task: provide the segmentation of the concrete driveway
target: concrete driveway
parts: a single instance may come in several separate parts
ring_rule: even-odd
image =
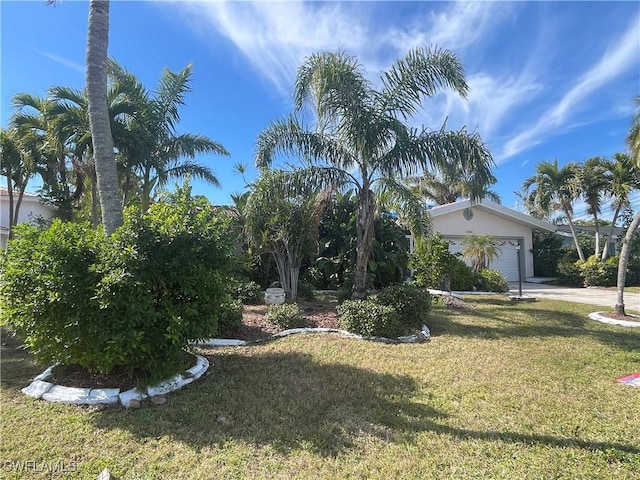
[[[595,287],[585,288],[568,287],[534,283],[522,282],[522,294],[539,298],[547,298],[561,300],[578,303],[597,305],[610,308],[612,309],[616,303],[617,293],[615,289],[593,288]],[[640,311],[640,293],[633,293],[625,291],[624,297],[625,309]],[[519,292],[518,282],[509,282],[510,293],[517,295]]]

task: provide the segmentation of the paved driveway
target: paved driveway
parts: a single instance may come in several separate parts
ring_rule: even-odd
[[[523,282],[522,287],[523,295],[527,295],[539,298],[546,298],[562,300],[571,302],[598,305],[613,308],[616,303],[616,299],[617,293],[615,289],[587,288],[564,287],[552,285]],[[632,310],[640,310],[640,293],[633,293],[625,291],[624,297],[625,307]],[[518,282],[509,282],[510,293],[517,295],[519,293]]]

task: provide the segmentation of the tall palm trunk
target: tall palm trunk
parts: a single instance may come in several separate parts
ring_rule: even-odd
[[[369,183],[365,181],[361,190],[358,196],[358,203],[356,227],[357,233],[357,253],[352,298],[357,299],[362,299],[366,298],[366,291],[367,269],[373,246],[374,228],[374,202],[373,193],[369,188]]]
[[[86,76],[88,105],[98,190],[102,215],[102,220],[105,230],[108,235],[114,232],[122,223],[122,215],[117,172],[112,134],[111,133],[107,100],[107,73],[109,21],[109,0],[90,0],[86,63]]]
[[[618,217],[622,208],[622,205],[619,205],[616,209],[610,225],[609,232],[606,238],[606,242],[603,238],[603,244],[604,242],[601,260],[604,261],[609,255],[609,244],[613,238],[613,234]]]
[[[640,225],[640,211],[637,211],[630,225],[622,242],[622,247],[619,260],[617,279],[617,299],[615,307],[615,313],[625,316],[624,291],[626,280],[626,272],[631,249],[631,245],[635,232]]]
[[[570,229],[573,237],[574,243],[576,247],[579,258],[583,263],[585,261],[585,257],[581,247],[579,241],[575,227],[568,209],[564,209]]]
[[[10,175],[6,175],[9,201],[9,224],[8,239],[11,240],[14,235],[14,231],[13,227],[15,223],[14,222],[14,206],[13,187],[11,177]]]

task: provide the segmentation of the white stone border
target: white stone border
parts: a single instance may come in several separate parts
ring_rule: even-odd
[[[34,378],[30,385],[20,390],[26,395],[36,399],[41,399],[52,402],[81,405],[94,405],[99,404],[110,405],[119,403],[125,407],[129,407],[132,401],[141,401],[148,397],[163,395],[179,389],[201,377],[209,369],[209,362],[204,356],[196,355],[196,364],[184,372],[176,375],[156,385],[144,389],[134,388],[122,393],[119,388],[107,389],[99,389],[68,387],[47,382],[53,375],[53,369],[56,365],[50,366],[42,373]],[[328,328],[299,328],[286,330],[273,335],[265,340],[281,338],[296,334],[323,333],[335,333],[348,338],[381,342],[386,343],[416,343],[424,341],[430,338],[430,332],[427,326],[423,325],[420,334],[399,337],[395,339],[380,337],[370,337],[358,335],[344,330]],[[249,341],[230,339],[222,339],[212,338],[195,342],[194,345],[209,346],[243,346],[262,342],[266,340]]]
[[[94,405],[99,404],[110,405],[119,403],[126,408],[135,400],[140,401],[150,396],[162,395],[179,389],[201,377],[209,369],[209,362],[204,356],[196,355],[196,364],[182,373],[176,375],[161,383],[145,389],[134,388],[122,393],[119,388],[103,389],[78,388],[55,385],[46,381],[52,377],[54,365],[49,367],[41,374],[34,378],[30,385],[20,390],[25,394],[36,399],[41,399],[52,402],[81,405]]]
[[[640,322],[622,320],[614,319],[602,315],[607,312],[593,312],[588,315],[589,318],[603,323],[623,326],[640,328]],[[636,318],[638,316],[633,315],[628,315]]]
[[[343,330],[328,328],[298,328],[285,330],[265,339],[251,341],[212,338],[195,342],[196,345],[207,346],[243,346],[253,344],[297,334],[334,333],[349,338],[387,343],[416,343],[424,341],[430,338],[430,329],[424,324],[419,334],[397,337],[398,338],[372,337],[364,336],[356,334]]]

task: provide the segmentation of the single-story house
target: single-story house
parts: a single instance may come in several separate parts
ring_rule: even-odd
[[[549,222],[543,221],[493,202],[485,200],[473,204],[468,200],[462,200],[457,202],[434,207],[429,210],[433,232],[439,232],[450,245],[449,249],[452,253],[461,252],[464,237],[471,234],[478,235],[491,235],[495,237],[495,241],[500,250],[498,257],[488,267],[501,271],[509,281],[518,281],[520,271],[523,281],[534,276],[533,247],[532,232],[536,230],[555,232],[557,227]]]
[[[34,224],[37,219],[49,220],[55,216],[56,212],[56,207],[49,205],[43,203],[38,195],[24,192],[18,215],[18,223],[30,222]],[[0,246],[3,250],[7,244],[9,232],[9,191],[5,188],[0,188]],[[13,193],[14,206],[17,202],[18,192]]]

